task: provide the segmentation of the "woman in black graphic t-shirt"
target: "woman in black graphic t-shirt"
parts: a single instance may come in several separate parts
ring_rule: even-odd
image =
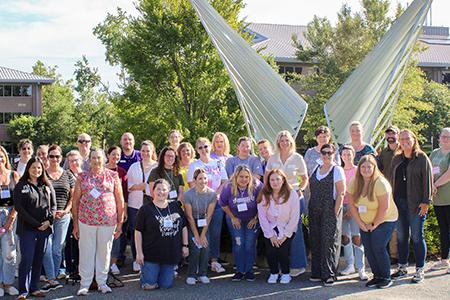
[[[153,201],[142,206],[139,210],[137,217],[135,230],[136,258],[136,262],[141,265],[141,287],[146,290],[152,290],[158,287],[163,288],[168,288],[172,286],[174,275],[174,267],[181,260],[181,255],[188,256],[188,237],[184,212],[178,202],[169,202],[168,197],[171,185],[165,180],[161,178],[155,181],[153,189]]]

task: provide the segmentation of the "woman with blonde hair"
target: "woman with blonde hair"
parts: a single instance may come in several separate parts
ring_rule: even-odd
[[[398,270],[391,276],[395,279],[402,278],[407,276],[407,271],[409,251],[409,242],[410,236],[413,241],[416,264],[416,271],[412,279],[412,283],[418,283],[424,280],[424,270],[427,248],[424,235],[424,225],[429,206],[431,202],[433,179],[431,162],[426,154],[421,150],[416,135],[411,131],[407,129],[400,130],[399,138],[400,146],[397,153],[392,160],[391,180],[395,204],[397,205],[399,215],[397,227],[398,241]]]
[[[266,168],[266,175],[273,169],[281,169],[286,175],[287,180],[299,197],[301,214],[304,210],[304,197],[303,193],[308,184],[308,177],[306,165],[302,155],[296,152],[296,144],[294,138],[289,132],[285,130],[278,133],[276,141],[276,153],[269,158]],[[290,274],[293,278],[305,272],[307,263],[306,252],[303,233],[302,222],[301,216],[300,218],[299,216],[297,233],[292,241],[291,248],[292,257],[291,258],[291,266]],[[265,183],[267,178],[263,179]]]
[[[13,193],[16,185],[20,179],[20,175],[16,172],[12,170],[6,149],[0,146],[0,184],[1,188],[0,207],[0,228],[3,232],[0,236],[0,271],[1,275],[0,288],[0,295],[4,295],[5,292],[10,295],[18,295],[18,290],[13,286],[16,263],[16,242],[14,236],[14,225],[17,214],[14,208]]]
[[[169,143],[172,148],[176,150],[177,150],[180,144],[183,139],[184,138],[182,134],[179,130],[174,129],[170,131],[169,136]]]
[[[365,155],[360,160],[354,177],[350,183],[349,188],[347,193],[349,206],[353,217],[360,229],[360,232],[366,255],[368,259],[373,275],[373,279],[367,282],[366,286],[371,287],[386,288],[392,285],[390,273],[390,259],[387,247],[396,223],[398,216],[397,208],[393,200],[391,186],[378,169],[376,159],[371,155]]]
[[[187,183],[187,174],[189,167],[190,164],[194,161],[195,161],[195,151],[192,145],[188,142],[182,142],[179,146],[177,150],[177,155],[179,159],[179,172],[182,176],[184,184],[185,182],[184,188],[184,192],[185,192],[189,189],[189,185]]]
[[[227,216],[226,220],[232,239],[232,245],[234,260],[236,264],[236,272],[232,279],[234,281],[240,281],[245,276],[246,281],[254,281],[253,266],[256,256],[256,239],[258,231],[257,201],[257,197],[262,187],[262,183],[253,176],[249,167],[245,165],[238,165],[229,183],[225,186],[220,195],[220,204]]]
[[[364,130],[362,124],[358,121],[353,121],[350,125],[349,129],[351,138],[351,143],[350,143],[355,150],[355,154],[354,163],[357,164],[362,156],[369,154],[377,155],[375,150],[372,146],[368,144],[363,141],[364,135]]]
[[[280,283],[285,284],[289,283],[291,280],[289,265],[289,260],[291,248],[291,242],[297,231],[298,227],[298,221],[300,217],[300,204],[298,194],[294,192],[291,186],[288,182],[285,173],[280,169],[274,169],[269,171],[262,190],[258,195],[257,202],[258,217],[265,239],[265,246],[267,258],[270,270],[270,275],[267,282],[271,284],[278,282],[279,273],[281,269]]]
[[[230,145],[229,140],[226,134],[222,132],[216,132],[213,137],[212,140],[211,158],[220,160],[223,164],[224,167],[226,162],[231,156],[230,153]]]

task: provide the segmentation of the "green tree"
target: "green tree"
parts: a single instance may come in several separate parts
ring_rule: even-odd
[[[110,64],[120,66],[124,75],[123,95],[114,97],[113,101],[117,118],[116,130],[111,137],[116,141],[124,130],[129,130],[135,133],[138,140],[151,137],[158,146],[165,145],[168,131],[173,128],[181,129],[189,141],[200,136],[210,136],[212,132],[220,130],[230,134],[230,138],[234,139],[245,132],[244,122],[227,73],[215,49],[188,0],[141,0],[136,3],[139,14],[135,16],[129,16],[120,8],[115,15],[108,14],[104,21],[94,29],[94,33],[106,48],[106,57]],[[212,0],[212,4],[234,29],[240,30],[243,24],[238,21],[238,14],[243,5],[242,0]]]
[[[45,66],[42,61],[38,61],[33,67],[33,73],[39,75],[55,79],[55,82],[51,85],[42,86],[42,116],[35,117],[33,116],[22,116],[12,121],[8,124],[7,129],[14,143],[23,138],[31,138],[36,145],[43,144],[58,144],[65,148],[73,144],[76,138],[76,129],[73,117],[75,113],[75,99],[72,90],[72,81],[64,82],[61,77],[57,72],[57,67]]]
[[[297,57],[303,61],[316,63],[319,73],[307,76],[298,75],[293,79],[305,90],[314,90],[312,94],[305,95],[305,99],[309,105],[309,110],[302,128],[305,140],[314,143],[314,131],[317,126],[327,123],[322,109],[326,101],[332,96],[369,52],[379,41],[393,21],[387,14],[389,10],[390,0],[362,0],[362,11],[354,13],[348,6],[344,5],[338,14],[338,23],[333,27],[328,19],[315,16],[309,24],[305,35],[309,45],[306,49],[297,42]],[[420,140],[425,141],[424,132],[429,125],[425,122],[420,122],[419,117],[432,111],[433,107],[423,97],[427,83],[425,76],[413,60],[407,70],[394,116],[394,122],[404,128],[409,128],[418,133]],[[397,6],[397,16],[403,9]],[[418,46],[416,51],[422,51]]]

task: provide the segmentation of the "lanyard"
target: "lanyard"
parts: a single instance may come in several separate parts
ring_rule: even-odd
[[[169,217],[169,219],[173,221],[171,217],[173,215],[171,215],[169,203],[168,202],[167,208],[169,213],[168,216],[164,216],[157,206],[154,204],[157,211],[163,220],[167,217]]]
[[[140,163],[142,174],[142,182],[145,182],[145,176],[143,163],[141,160]]]
[[[173,181],[173,171],[170,172],[170,177],[169,174],[167,171],[168,170],[164,170],[166,177],[170,182],[172,187],[172,189],[176,190],[174,189],[176,189],[175,185]]]

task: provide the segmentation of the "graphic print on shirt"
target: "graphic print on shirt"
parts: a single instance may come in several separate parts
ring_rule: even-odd
[[[174,213],[169,214],[161,216],[162,215],[157,215],[155,216],[159,223],[159,227],[160,231],[162,237],[173,237],[177,235],[180,230],[181,222],[182,218],[178,212],[174,212]]]
[[[206,171],[208,175],[208,187],[214,190],[215,190],[220,186],[221,178],[220,167],[220,163],[219,163],[215,166],[205,165],[201,168],[204,168]]]

